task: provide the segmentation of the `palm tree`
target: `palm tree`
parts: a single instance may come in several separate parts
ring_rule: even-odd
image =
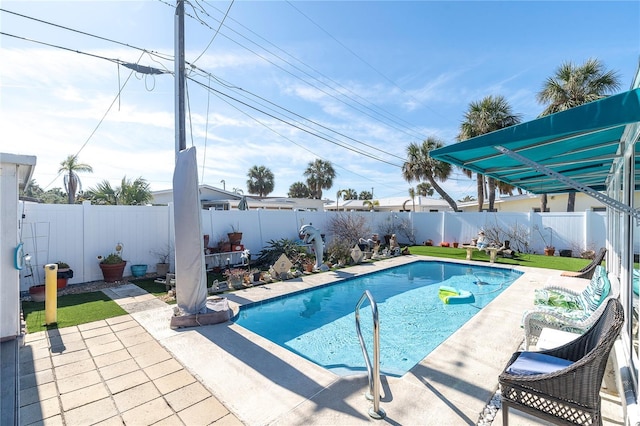
[[[314,161],[309,163],[307,168],[304,173],[307,178],[307,185],[311,192],[311,197],[315,199],[322,199],[322,190],[331,188],[333,184],[333,179],[337,176],[331,162],[318,159]]]
[[[432,186],[428,183],[426,182],[422,182],[417,185],[416,190],[417,195],[424,196],[431,196],[434,194],[434,190]]]
[[[291,198],[310,198],[310,191],[308,187],[302,182],[295,182],[290,186],[289,191],[287,195]]]
[[[367,200],[363,201],[363,206],[366,206],[370,209],[368,210],[373,210],[380,205],[378,200],[365,199]]]
[[[91,188],[84,194],[86,198],[99,205],[143,205],[149,203],[153,198],[147,181],[141,177],[138,178],[132,182],[124,176],[119,187],[112,187],[109,181],[105,180],[97,184],[96,188]]]
[[[517,124],[521,122],[521,118],[519,114],[514,114],[511,107],[506,99],[502,96],[488,96],[477,102],[470,102],[468,111],[464,114],[464,121],[461,123],[459,135],[457,137],[458,141],[463,141],[481,135]],[[484,176],[478,172],[477,176],[478,206],[480,212],[484,203]],[[488,180],[489,210],[494,211],[495,195],[495,190],[496,182],[491,176]],[[471,177],[471,172],[467,170],[463,170],[467,176]]]
[[[76,155],[70,155],[61,163],[61,167],[59,168],[58,173],[65,173],[64,180],[64,186],[67,192],[68,198],[68,204],[74,204],[76,195],[78,192],[82,191],[81,181],[77,173],[80,172],[93,172],[92,167],[87,164],[79,163]]]
[[[562,63],[556,70],[554,75],[546,80],[541,91],[537,95],[538,102],[546,106],[540,117],[562,111],[593,101],[607,97],[612,92],[620,88],[620,82],[618,74],[613,71],[606,71],[603,63],[596,59],[588,59],[583,65],[579,66],[569,62]],[[567,212],[573,212],[575,207],[575,192],[569,192],[567,203]]]
[[[132,182],[125,177],[122,180],[119,190],[119,204],[126,205],[144,205],[150,202],[153,198],[151,194],[149,183],[141,177],[136,179]]]
[[[257,194],[261,197],[265,197],[274,190],[274,176],[270,169],[269,169],[264,166],[254,166],[248,170],[247,190],[251,194]]]
[[[372,198],[372,193],[368,191],[364,190],[363,192],[362,190],[358,196],[359,201],[360,200],[371,200]]]
[[[452,166],[448,163],[437,160],[430,156],[431,151],[445,145],[436,138],[430,137],[421,144],[411,143],[407,148],[407,159],[402,167],[403,178],[408,182],[417,181],[426,179],[439,195],[447,201],[454,211],[458,211],[456,202],[438,185],[437,180],[445,182],[452,172]]]
[[[339,211],[339,201],[341,197],[345,196],[348,192],[348,190],[338,190],[336,196],[336,211]]]

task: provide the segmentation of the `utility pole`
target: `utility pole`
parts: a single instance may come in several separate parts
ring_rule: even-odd
[[[177,0],[174,24],[175,26],[175,44],[174,48],[175,52],[175,74],[174,78],[175,84],[175,139],[176,157],[180,151],[186,149],[185,107],[185,59],[184,44],[185,40],[184,31],[184,0]]]

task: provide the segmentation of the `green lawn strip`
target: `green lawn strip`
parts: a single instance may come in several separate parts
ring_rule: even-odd
[[[165,284],[161,283],[156,283],[154,279],[150,278],[151,279],[143,279],[130,281],[134,284],[138,286],[168,304],[177,304],[175,297],[169,298],[167,294],[168,292]]]
[[[25,322],[26,321],[28,334],[49,329],[63,328],[128,314],[120,306],[101,291],[87,293],[73,294],[58,297],[57,302],[57,323],[49,326],[45,325],[45,302],[32,302],[28,301],[22,302],[22,308]]]
[[[590,259],[585,259],[569,257],[550,256],[531,254],[517,254],[512,258],[504,258],[499,255],[496,259],[496,263],[503,264],[507,264],[531,267],[561,270],[568,271],[577,271],[590,263]],[[459,248],[432,246],[410,246],[410,254],[456,259],[461,260],[466,260],[467,249]],[[483,261],[489,262],[490,256],[483,251],[479,250],[474,250],[472,254],[472,260]]]

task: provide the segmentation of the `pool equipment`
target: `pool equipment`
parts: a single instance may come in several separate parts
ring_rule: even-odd
[[[475,299],[474,294],[470,292],[465,290],[461,290],[448,286],[440,286],[438,295],[441,300],[446,304],[457,304],[474,303]]]

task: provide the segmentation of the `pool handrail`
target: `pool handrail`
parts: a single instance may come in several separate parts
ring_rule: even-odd
[[[377,305],[369,290],[365,290],[355,307],[355,316],[356,328],[361,347],[365,361],[369,382],[369,391],[365,398],[373,401],[373,406],[369,411],[369,416],[375,419],[380,419],[384,418],[386,414],[384,410],[379,407],[380,397],[380,357],[379,334],[379,322]],[[374,357],[373,368],[370,360],[362,334],[360,324],[360,314],[359,309],[363,302],[368,299],[371,307],[373,322],[373,347]]]

